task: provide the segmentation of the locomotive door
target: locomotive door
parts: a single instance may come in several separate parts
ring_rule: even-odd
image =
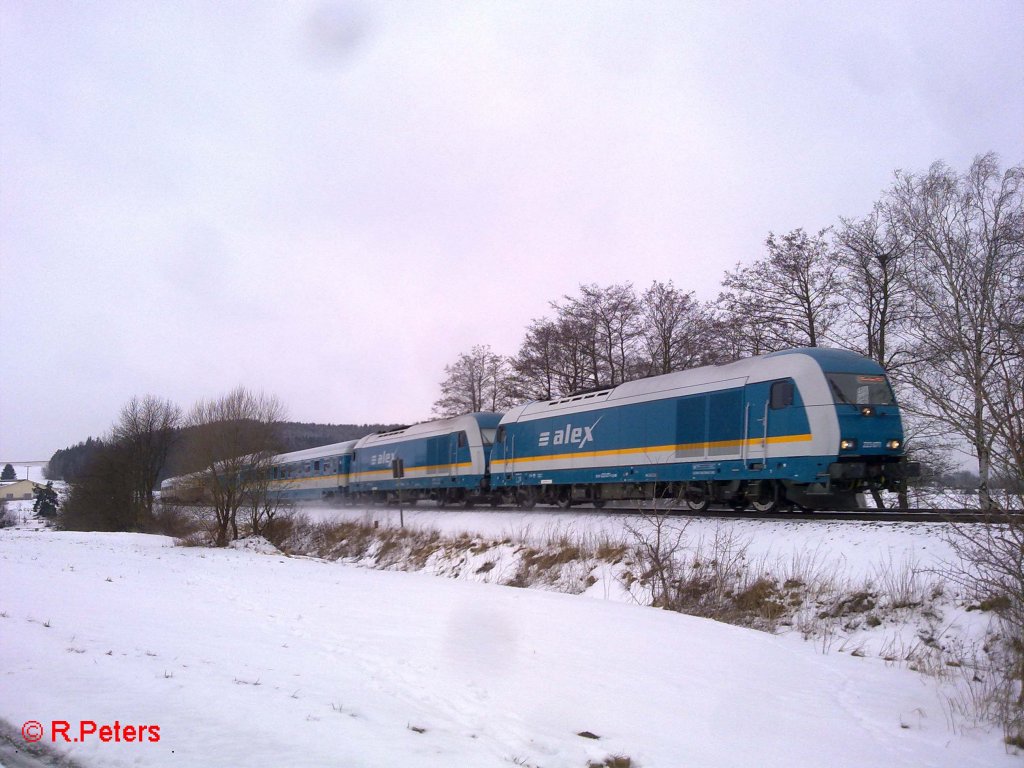
[[[463,458],[468,459],[470,466],[468,470],[464,474],[472,474],[472,453],[469,449],[468,435],[466,431],[461,431],[449,434],[449,454],[448,465],[449,477],[453,479],[460,475],[460,463]]]
[[[448,443],[448,474],[452,480],[458,476],[458,465],[460,438],[466,434],[460,431],[459,433],[450,433]]]
[[[763,469],[768,455],[768,443],[770,412],[769,405],[770,385],[766,382],[759,382],[746,386],[746,400],[744,414],[744,441],[742,454],[746,469],[755,471]]]
[[[761,382],[747,386],[747,397],[746,414],[747,418],[746,465],[748,469],[757,470],[764,469],[768,460],[774,456],[782,456],[789,452],[785,439],[794,419],[795,384],[792,379],[781,379],[769,382]]]

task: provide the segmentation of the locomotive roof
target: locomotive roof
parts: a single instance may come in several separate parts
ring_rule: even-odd
[[[446,433],[459,430],[472,422],[479,424],[482,428],[496,427],[501,418],[502,414],[486,412],[474,412],[444,419],[434,420],[383,432],[374,433],[363,438],[358,442],[364,445],[371,442],[386,441],[390,438],[400,438]]]
[[[815,360],[824,372],[867,373],[881,373],[881,368],[877,362],[860,354],[848,350],[819,347],[809,347],[785,350],[764,355],[748,360],[768,359],[782,357],[789,355],[804,355]]]
[[[749,380],[764,381],[785,377],[804,378],[809,374],[820,372],[879,373],[883,371],[877,363],[858,354],[844,350],[815,347],[791,349],[743,359],[720,366],[707,366],[626,382],[605,390],[550,400],[529,402],[510,410],[504,421],[516,421],[520,416],[537,415],[558,408],[572,409],[596,406],[602,403],[649,395],[668,390],[692,389],[696,392],[742,385]]]
[[[273,459],[273,463],[277,464],[329,456],[351,453],[353,448],[357,441],[355,440],[351,440],[342,442],[299,450],[282,454],[275,455]]]

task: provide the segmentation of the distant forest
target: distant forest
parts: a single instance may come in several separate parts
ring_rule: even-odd
[[[374,432],[392,429],[396,425],[372,424],[325,424],[290,422],[281,422],[279,426],[280,452],[285,453],[359,438]],[[55,451],[43,473],[47,479],[71,482],[78,478],[83,470],[104,445],[103,439],[90,437],[86,441]],[[175,442],[180,450],[173,450],[161,475],[162,479],[191,471],[195,468],[187,466],[185,452],[180,449],[188,442],[183,439],[190,430],[185,428],[177,430],[179,439]]]

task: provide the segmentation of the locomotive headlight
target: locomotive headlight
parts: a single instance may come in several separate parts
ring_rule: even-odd
[[[902,445],[902,441],[898,439],[893,439],[886,442],[886,447],[891,450],[899,449]]]
[[[840,450],[852,450],[857,447],[857,443],[856,439],[849,439],[845,438],[840,441]]]

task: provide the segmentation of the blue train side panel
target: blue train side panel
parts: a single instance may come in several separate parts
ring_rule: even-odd
[[[844,351],[811,349],[790,351],[628,383],[597,393],[526,404],[510,411],[501,422],[492,456],[493,486],[508,489],[534,488],[546,495],[583,485],[591,487],[589,499],[598,497],[594,487],[617,488],[615,498],[629,497],[629,486],[646,486],[645,493],[668,484],[717,484],[740,499],[744,494],[772,492],[783,483],[797,495],[830,492],[841,485],[852,494],[857,479],[886,478],[902,455],[902,426],[883,371],[870,360]]]

